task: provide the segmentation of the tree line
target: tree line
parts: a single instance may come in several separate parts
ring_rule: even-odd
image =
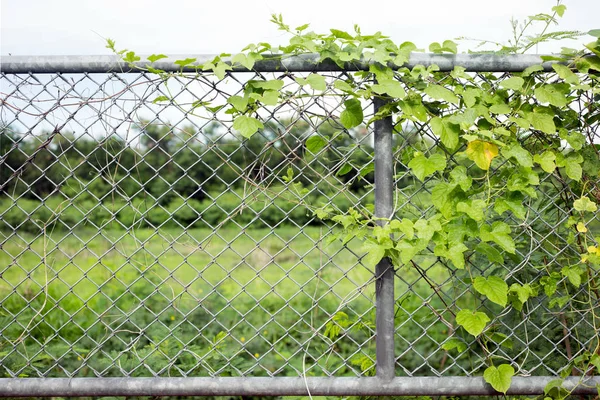
[[[179,222],[172,215],[188,207],[195,211],[181,223],[188,223],[211,217],[213,223],[229,218],[228,212],[236,213],[235,205],[250,189],[271,188],[270,193],[282,193],[288,190],[285,185],[293,184],[297,191],[301,186],[308,194],[304,200],[312,198],[313,203],[341,202],[340,207],[348,207],[370,188],[373,181],[372,162],[373,150],[368,130],[363,127],[348,132],[326,122],[315,129],[304,120],[267,122],[263,130],[247,139],[230,132],[225,127],[213,121],[202,129],[141,121],[134,127],[135,137],[127,141],[118,132],[94,137],[86,134],[77,136],[71,132],[50,132],[34,136],[7,126],[1,127],[0,154],[0,211],[8,221],[13,213],[13,222],[30,217],[26,211],[10,210],[15,200],[22,203],[19,208],[39,211],[39,203],[56,206],[67,200],[67,204],[86,205],[89,213],[102,211],[97,223],[111,219],[110,209],[105,213],[106,204],[133,206],[133,215],[124,216],[123,225],[128,226],[136,222],[135,214],[163,214],[153,222]],[[279,196],[290,214],[287,218],[303,222],[310,218],[305,213],[293,212],[296,208],[286,196]],[[317,135],[324,138],[326,145],[317,150],[307,145],[307,139]],[[281,220],[285,214],[271,210],[270,214]],[[273,197],[267,194],[266,201],[274,204]],[[210,206],[218,202],[217,213]],[[358,145],[363,151],[353,151]],[[265,213],[260,219],[269,219]]]

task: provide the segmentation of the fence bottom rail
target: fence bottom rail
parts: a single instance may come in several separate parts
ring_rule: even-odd
[[[274,377],[222,377],[214,378],[202,377],[180,378],[125,378],[0,378],[0,397],[89,396],[218,396],[247,395],[260,396],[307,395],[331,396],[424,395],[434,396],[441,395],[493,395],[498,393],[480,377],[398,377],[387,381],[376,377],[369,378],[329,377]],[[514,377],[508,395],[534,395],[542,393],[547,383],[557,377]],[[570,377],[564,380],[563,387],[575,394],[597,394],[597,385],[600,385],[600,377]]]

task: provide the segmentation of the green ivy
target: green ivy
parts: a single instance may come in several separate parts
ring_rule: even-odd
[[[592,128],[599,122],[600,30],[587,32],[597,39],[582,50],[564,48],[562,54],[544,59],[561,62],[552,65],[554,74],[544,73],[540,64],[502,78],[493,73],[468,74],[459,66],[449,73],[440,72],[436,66],[407,68],[403,65],[417,48],[411,41],[397,44],[379,32],[366,36],[356,25],[352,33],[331,28],[330,33],[320,34],[310,31],[308,24],[291,29],[280,15],[273,15],[272,22],[292,37],[288,44],[277,48],[265,43],[253,44],[231,57],[222,53],[206,64],[194,66],[205,74],[212,72],[220,80],[236,66],[252,70],[256,62],[268,57],[286,57],[309,53],[317,55],[316,61],[330,61],[341,67],[355,63],[368,63],[370,67],[330,86],[322,75],[312,73],[294,80],[317,97],[325,92],[343,99],[338,121],[347,131],[364,124],[363,102],[379,98],[386,102],[367,123],[391,116],[396,127],[408,124],[427,124],[437,137],[436,146],[403,153],[410,176],[429,189],[433,211],[426,215],[391,218],[382,226],[377,225],[370,206],[349,209],[340,214],[328,206],[312,210],[317,217],[340,225],[343,231],[336,237],[344,243],[355,237],[363,239],[363,264],[371,268],[388,256],[396,268],[418,268],[416,257],[431,254],[448,263],[448,268],[465,272],[466,276],[453,273],[454,279],[471,286],[480,297],[470,306],[449,304],[455,322],[448,322],[457,333],[443,344],[443,350],[465,352],[468,346],[480,346],[488,366],[482,376],[497,391],[506,393],[517,370],[509,364],[494,365],[488,346],[495,342],[512,349],[512,342],[496,330],[495,319],[507,315],[507,307],[520,312],[527,303],[540,294],[549,297],[548,307],[564,307],[582,288],[588,297],[576,301],[596,305],[598,298],[594,271],[600,266],[600,251],[590,225],[599,197],[600,148],[593,140]],[[536,256],[535,261],[540,267],[527,271],[513,271],[538,276],[533,282],[523,283],[501,269],[488,269],[487,275],[472,266],[474,257],[480,256],[493,265],[500,265],[530,251],[532,244],[519,238],[520,232],[533,229],[530,210],[551,189],[560,194],[561,207],[569,209],[569,221],[560,221],[566,239],[579,249],[579,254],[563,254],[555,264]],[[197,104],[212,111],[224,108],[233,118],[232,128],[248,139],[263,128],[257,109],[284,104],[290,100],[282,79],[246,82],[243,94],[230,96],[224,104]],[[543,42],[579,37],[582,32],[548,31],[565,12],[566,6],[559,1],[550,14],[536,14],[521,24],[513,24],[513,37],[507,45],[482,42],[496,46],[495,54],[524,53]],[[338,339],[344,330],[357,323],[344,312],[338,312],[324,328],[323,335],[332,340]],[[315,155],[328,145],[329,137],[311,136],[304,144],[309,153]],[[448,40],[429,45],[429,52],[457,54],[457,43]],[[106,45],[130,64],[141,59],[129,50],[117,51],[112,40]],[[374,372],[372,357],[362,355],[352,362],[364,371]],[[600,366],[596,347],[587,348],[588,359],[579,361],[595,367]],[[348,163],[337,170],[337,176],[344,176],[355,168],[372,172],[372,166],[355,166]],[[493,303],[499,313],[494,318],[480,305]],[[181,67],[195,65],[195,58],[175,61]],[[147,57],[152,64],[165,57],[161,54]],[[148,66],[147,70],[168,78],[168,74]],[[465,342],[459,334],[464,331],[475,340]],[[536,24],[542,24],[539,33],[528,34]],[[283,178],[291,184],[294,172]],[[162,96],[154,101],[176,101]],[[305,193],[301,185],[294,189],[300,194]],[[579,103],[577,110],[570,105],[577,99]],[[549,394],[559,384],[546,388]]]

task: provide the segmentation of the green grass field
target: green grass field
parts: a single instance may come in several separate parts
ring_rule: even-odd
[[[2,303],[0,356],[5,375],[88,376],[99,374],[107,376],[190,375],[320,375],[333,372],[339,375],[373,374],[375,314],[373,272],[360,264],[361,244],[353,240],[343,248],[338,240],[326,246],[325,241],[331,233],[327,227],[261,229],[244,231],[229,227],[214,232],[210,230],[123,230],[52,232],[37,237],[29,233],[2,233],[0,297]],[[444,325],[433,322],[432,314],[417,296],[406,303],[408,287],[425,297],[431,294],[430,288],[414,271],[406,270],[397,281],[397,293],[403,312],[396,315],[403,337],[416,339],[425,331],[444,340]],[[439,345],[424,337],[413,355],[410,340],[400,340],[398,346],[415,367],[424,360],[413,356],[429,348],[439,350]],[[441,283],[449,274],[440,267],[434,267],[427,273]],[[417,312],[411,320],[405,310]],[[422,260],[429,265],[434,260]]]

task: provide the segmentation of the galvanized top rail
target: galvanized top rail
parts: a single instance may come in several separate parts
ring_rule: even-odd
[[[0,72],[13,74],[24,73],[95,73],[118,72],[140,72],[132,69],[127,63],[120,61],[117,56],[95,55],[74,55],[70,56],[2,56],[0,63]],[[412,68],[417,65],[429,66],[437,65],[441,71],[451,71],[456,66],[464,67],[469,72],[519,72],[533,65],[542,65],[545,71],[551,71],[552,62],[543,62],[541,55],[448,54],[412,53],[407,64],[401,66],[391,65],[395,69],[403,67]],[[306,54],[295,56],[270,55],[255,64],[254,72],[278,72],[287,71],[294,72],[355,71],[368,70],[372,62],[348,63],[342,68],[330,60],[319,61],[319,54]],[[200,54],[202,55],[177,55],[152,63],[145,61],[136,62],[136,66],[143,67],[151,67],[169,72],[199,72],[204,63],[213,59],[215,55]],[[173,63],[176,59],[196,58],[196,62],[183,68]],[[248,69],[238,65],[233,67],[233,72],[248,72]]]

